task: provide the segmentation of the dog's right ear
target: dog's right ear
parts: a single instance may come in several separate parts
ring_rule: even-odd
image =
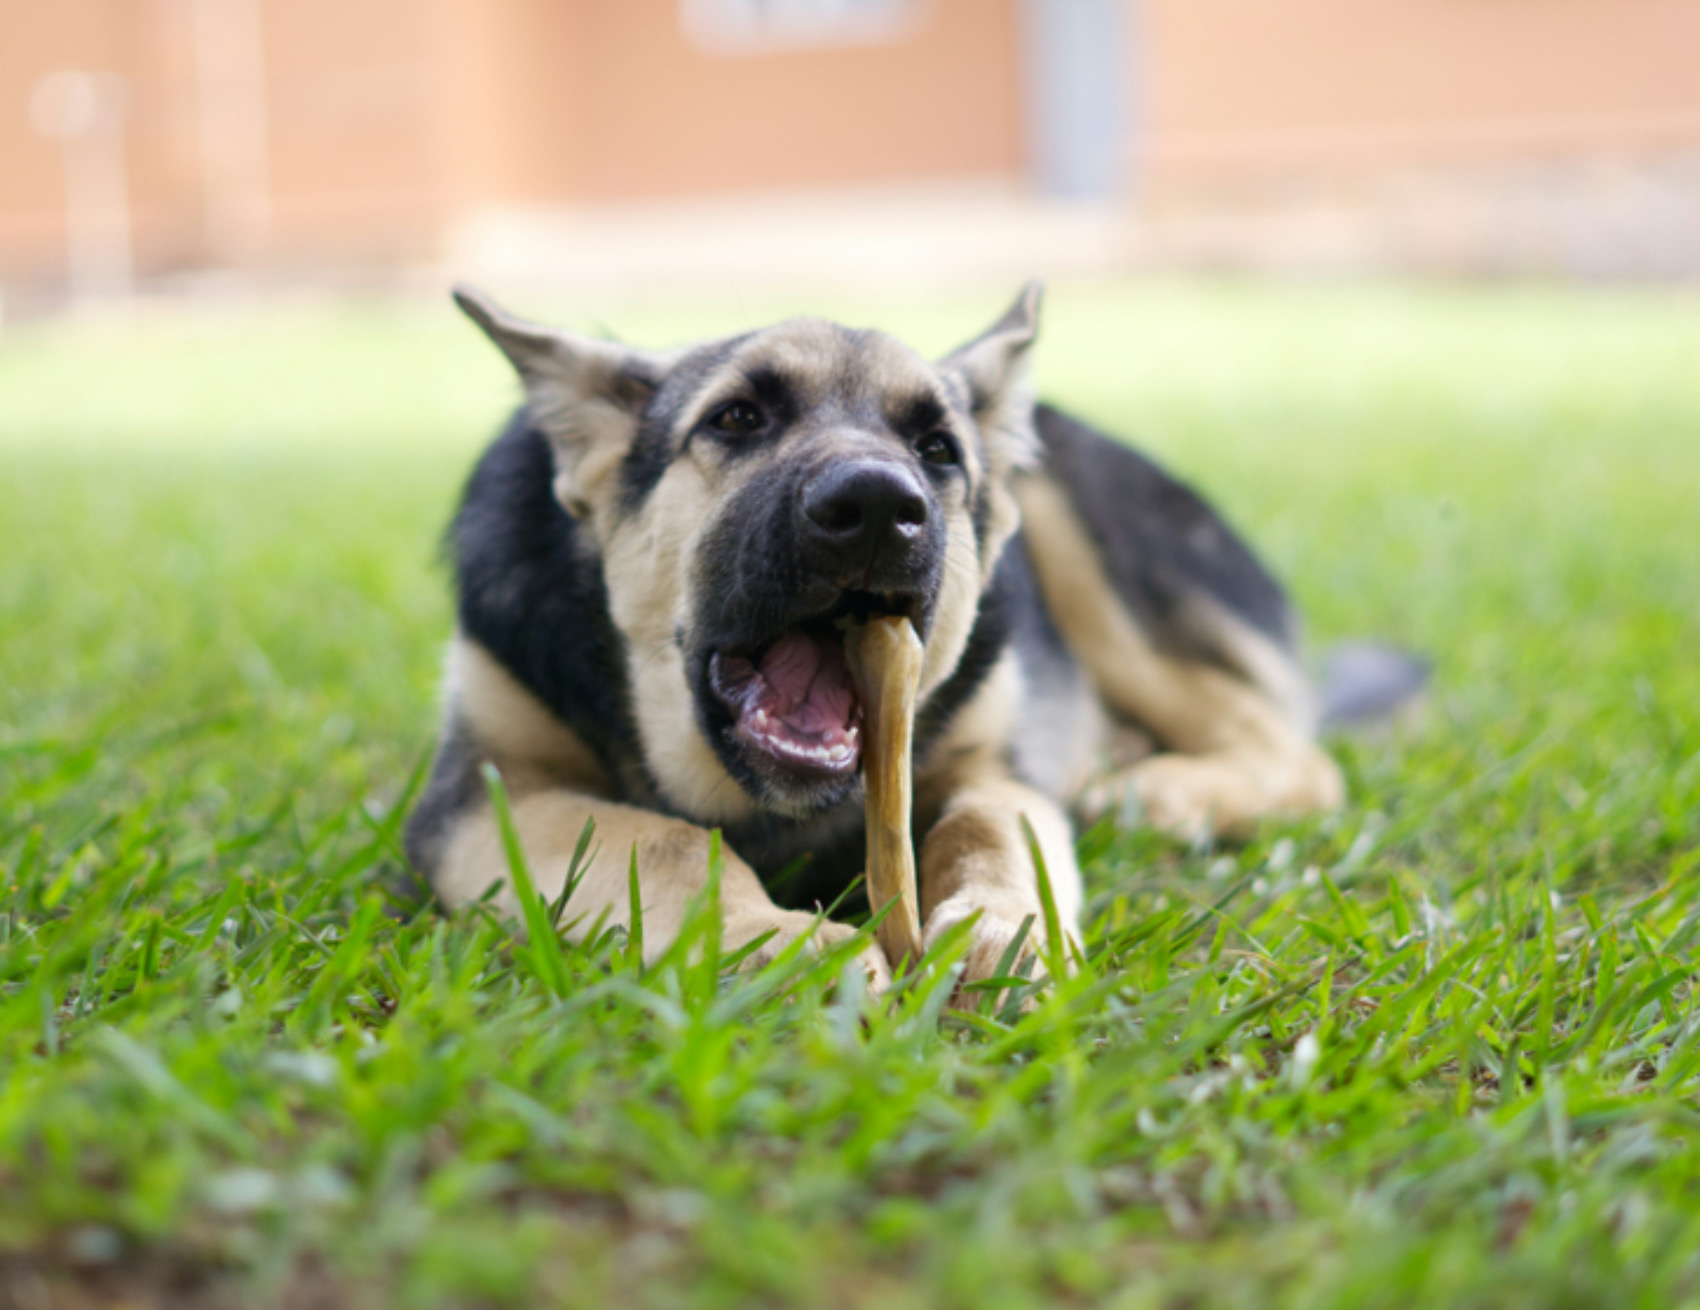
[[[608,503],[615,473],[635,437],[640,418],[667,373],[668,357],[532,323],[506,312],[484,294],[466,286],[455,287],[454,301],[505,354],[525,385],[528,406],[534,422],[548,437],[555,452],[555,493],[562,506],[595,530],[598,511]]]

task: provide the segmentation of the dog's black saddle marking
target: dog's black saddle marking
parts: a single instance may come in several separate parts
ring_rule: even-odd
[[[1042,404],[1036,410],[1037,429],[1045,448],[1047,469],[1065,487],[1120,597],[1155,641],[1190,656],[1214,660],[1217,653],[1190,637],[1181,612],[1186,596],[1200,591],[1283,648],[1293,646],[1296,624],[1286,594],[1245,543],[1205,500],[1143,455],[1050,406]]]

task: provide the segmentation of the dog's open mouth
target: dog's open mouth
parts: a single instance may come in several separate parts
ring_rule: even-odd
[[[854,773],[860,762],[862,743],[862,709],[845,655],[843,634],[848,626],[878,614],[911,614],[912,604],[907,596],[847,591],[830,611],[747,649],[712,652],[708,667],[709,687],[733,714],[732,734],[740,743],[787,771],[825,778],[841,778]]]

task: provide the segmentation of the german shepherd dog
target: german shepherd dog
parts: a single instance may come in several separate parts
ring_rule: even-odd
[[[584,823],[594,817],[599,848],[568,907],[578,925],[629,921],[628,859],[635,846],[646,955],[664,951],[708,876],[709,829],[724,830],[723,941],[762,961],[803,935],[818,947],[854,933],[811,908],[834,903],[863,869],[861,710],[842,648],[842,618],[905,614],[925,644],[913,757],[923,942],[972,920],[964,981],[989,976],[1020,933],[1036,948],[1044,920],[1024,815],[1047,865],[1064,933],[1076,933],[1083,896],[1069,815],[1118,810],[1188,838],[1240,832],[1266,816],[1312,814],[1343,802],[1341,771],[1317,743],[1318,701],[1295,656],[1295,618],[1280,587],[1205,501],[1130,449],[1035,399],[1027,376],[1040,295],[1033,285],[982,335],[934,363],[885,334],[807,318],[663,353],[525,323],[469,289],[455,298],[518,370],[527,402],[477,464],[449,533],[458,584],[458,626],[449,650],[445,720],[433,770],[406,832],[408,856],[450,908],[495,892],[497,907],[516,911],[501,835],[480,775],[485,761],[499,768],[538,890],[556,898]],[[890,974],[871,941],[862,959],[877,984]]]

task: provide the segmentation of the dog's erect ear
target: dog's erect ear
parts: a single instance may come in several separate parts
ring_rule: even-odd
[[[556,462],[555,496],[576,517],[593,520],[617,469],[635,435],[639,419],[666,374],[668,357],[532,323],[504,311],[483,293],[458,285],[453,292],[456,303],[505,354],[523,380],[532,417],[554,446]]]
[[[1008,310],[988,330],[940,360],[940,369],[958,379],[965,390],[969,406],[982,434],[994,472],[1000,475],[1036,464],[1040,449],[1033,425],[1033,395],[1029,361],[1031,347],[1036,337],[1043,287],[1037,281],[1028,283]]]

